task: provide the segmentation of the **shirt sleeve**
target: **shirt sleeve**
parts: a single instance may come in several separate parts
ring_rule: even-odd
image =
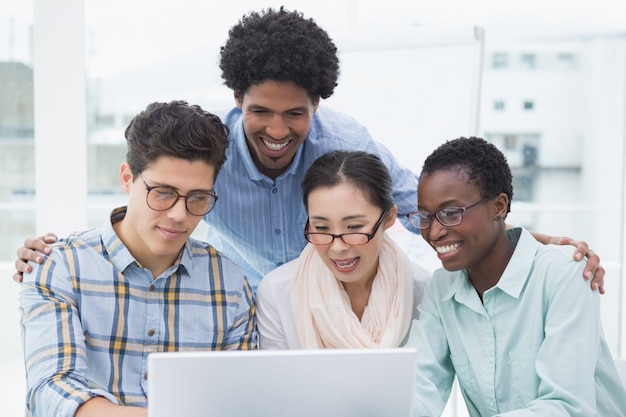
[[[102,396],[114,403],[119,403],[114,396],[102,390],[88,388],[87,359],[84,335],[70,274],[57,248],[52,253],[41,265],[32,264],[33,272],[24,275],[24,281],[20,290],[20,307],[22,318],[24,356],[26,364],[27,394],[27,408],[32,416],[47,416],[72,417],[79,406],[94,396]]]
[[[413,320],[408,346],[415,347],[418,352],[418,358],[413,415],[417,417],[426,415],[437,416],[441,415],[449,398],[455,374],[451,359],[445,330],[440,319],[433,292],[430,283],[428,283],[419,308],[419,319]]]
[[[256,307],[252,290],[246,278],[244,276],[243,285],[238,296],[239,302],[236,307],[236,314],[233,323],[226,336],[224,349],[231,350],[253,350],[257,348],[258,338],[256,320]]]
[[[259,343],[260,349],[287,349],[289,348],[278,309],[277,310],[279,301],[275,299],[272,286],[269,279],[263,279],[257,290],[257,312],[259,335]]]

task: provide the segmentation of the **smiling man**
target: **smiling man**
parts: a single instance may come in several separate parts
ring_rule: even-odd
[[[104,415],[145,416],[148,390],[146,377],[147,357],[152,352],[187,350],[254,349],[256,342],[253,295],[242,270],[207,244],[191,239],[190,235],[204,215],[212,210],[218,198],[213,184],[225,160],[228,130],[217,117],[185,102],[154,103],[132,120],[126,131],[128,147],[127,160],[120,167],[120,181],[129,205],[115,209],[100,228],[75,233],[55,244],[49,256],[30,273],[25,274],[20,296],[27,377],[27,407],[32,416],[95,416]]]
[[[417,185],[416,175],[398,163],[396,159],[384,146],[374,141],[365,127],[350,117],[320,105],[320,101],[331,96],[337,84],[339,65],[336,47],[326,32],[312,20],[295,11],[281,9],[249,13],[231,28],[227,42],[222,48],[220,66],[225,84],[233,90],[236,107],[221,117],[231,131],[229,138],[231,143],[223,170],[229,174],[217,179],[216,188],[230,191],[220,196],[220,206],[204,217],[209,225],[206,240],[244,268],[252,286],[256,288],[264,275],[279,266],[297,258],[306,244],[303,232],[307,217],[302,201],[301,183],[307,168],[319,157],[334,150],[363,150],[377,155],[389,169],[393,180],[394,200],[398,207],[398,217],[408,226],[405,215],[414,209]]]

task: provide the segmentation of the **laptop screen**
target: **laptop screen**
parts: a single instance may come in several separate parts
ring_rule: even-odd
[[[197,417],[214,416],[227,417],[407,417],[411,414],[417,355],[416,350],[408,348],[385,349],[270,350],[154,353],[148,357],[148,417],[170,417],[174,416]]]

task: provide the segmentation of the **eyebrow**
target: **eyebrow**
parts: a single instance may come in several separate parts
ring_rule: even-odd
[[[156,185],[153,185],[147,184],[152,187],[157,187],[168,188],[176,191],[180,193],[180,189],[174,186],[167,184],[159,182],[160,181],[148,180]],[[199,192],[204,193],[210,193],[215,190],[212,188],[208,189],[195,189],[189,190],[186,194]]]
[[[440,210],[444,208],[455,207],[461,207],[465,204],[462,203],[458,200],[454,199],[450,199],[440,204],[439,205],[436,211]],[[423,210],[428,211],[425,207],[419,204],[418,204],[417,208],[419,209],[417,210]]]
[[[269,111],[273,112],[277,112],[276,111],[265,106],[253,103],[247,106],[250,109],[260,109]],[[308,112],[308,110],[307,106],[299,106],[293,108],[287,109],[281,112],[281,113],[297,111],[302,112]]]
[[[344,217],[340,220],[342,221],[359,220],[368,218],[369,217],[363,214],[359,214],[357,215],[352,215]],[[311,220],[318,220],[329,221],[329,219],[323,216],[309,216],[310,221]]]

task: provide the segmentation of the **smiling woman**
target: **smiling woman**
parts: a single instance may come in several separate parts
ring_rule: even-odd
[[[602,330],[598,291],[591,291],[580,275],[586,263],[572,260],[573,247],[539,244],[523,227],[507,229],[505,222],[513,195],[512,175],[505,156],[494,145],[475,137],[462,137],[444,143],[428,156],[421,173],[418,189],[419,208],[425,213],[442,212],[472,206],[472,211],[452,222],[432,221],[422,229],[422,236],[437,252],[444,268],[435,271],[419,307],[420,316],[409,344],[418,349],[418,375],[416,380],[417,410],[424,414],[439,415],[445,406],[452,381],[457,378],[471,416],[518,414],[626,416],[626,388],[622,385]],[[562,346],[577,346],[571,355]]]
[[[321,156],[309,168],[302,182],[303,201],[309,217],[303,233],[309,243],[298,258],[272,271],[263,278],[257,292],[257,314],[261,349],[366,348],[385,348],[402,346],[406,341],[410,325],[422,296],[424,286],[430,275],[429,271],[409,260],[403,251],[386,232],[396,221],[398,208],[393,201],[391,176],[382,161],[374,155],[363,152],[335,151]]]

